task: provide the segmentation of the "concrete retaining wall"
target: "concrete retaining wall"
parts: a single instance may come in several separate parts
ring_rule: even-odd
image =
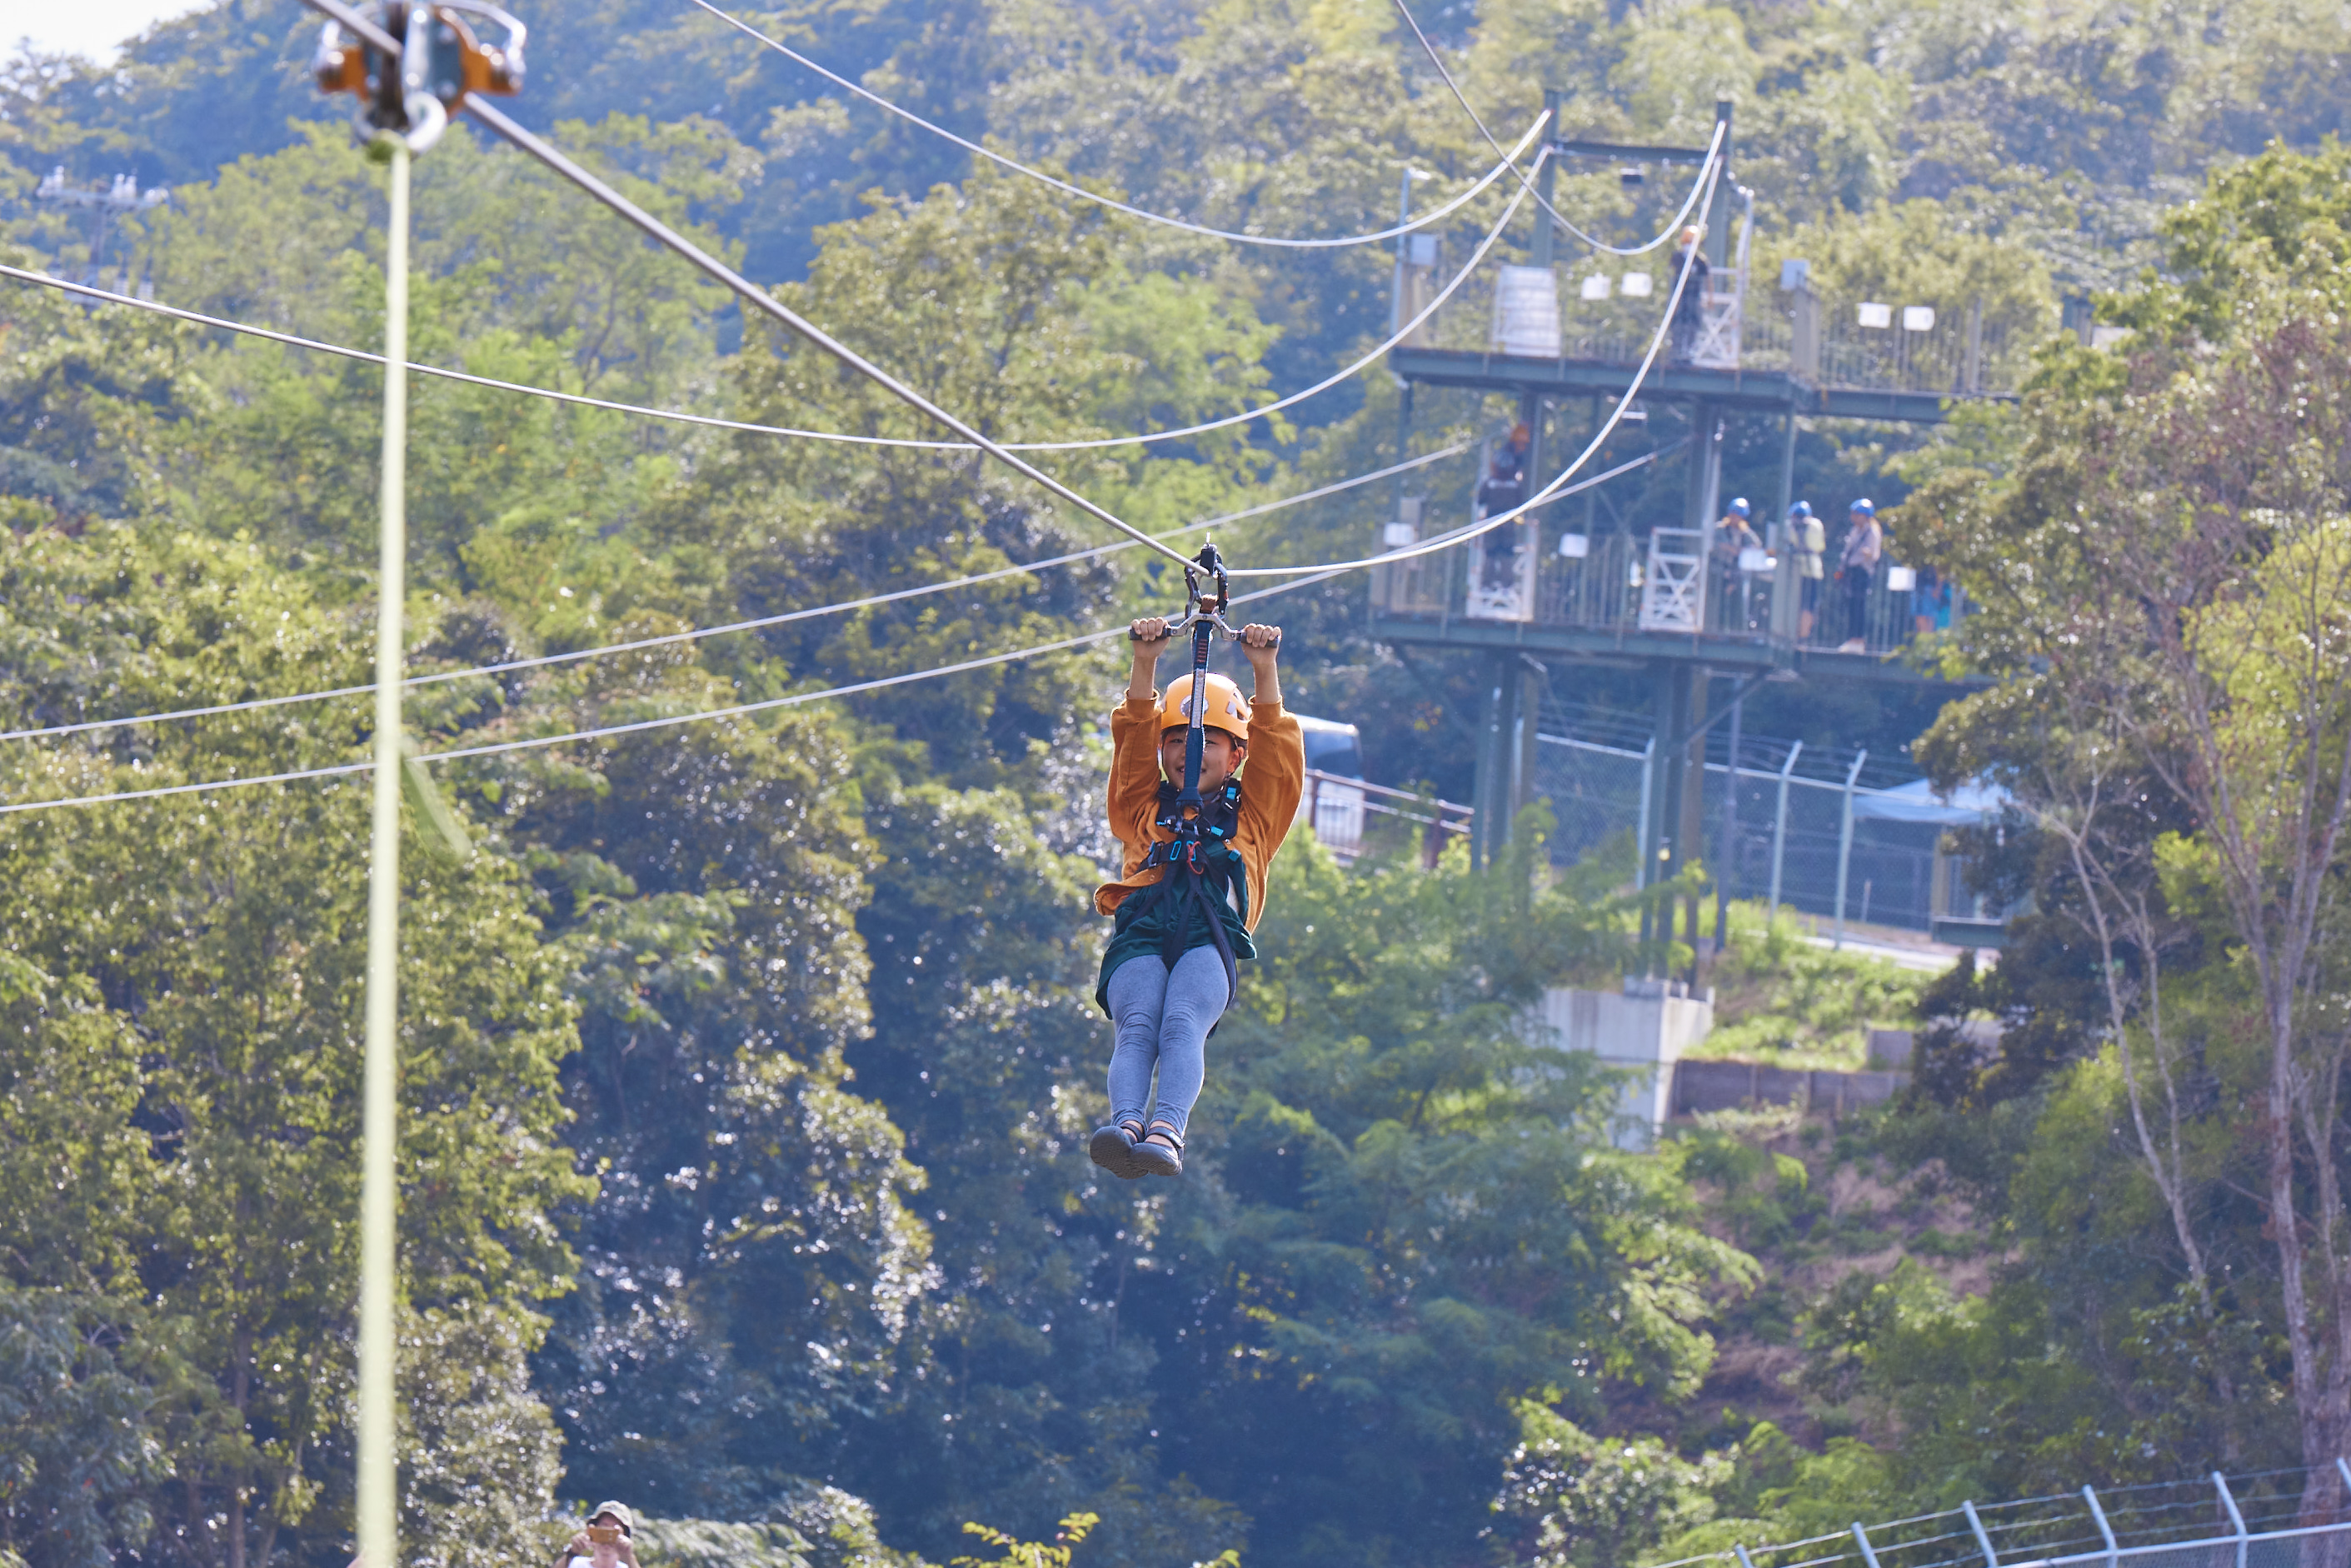
[[[1680,1060],[1674,1064],[1670,1113],[1678,1116],[1750,1106],[1794,1104],[1833,1115],[1887,1102],[1907,1083],[1908,1073],[1890,1071],[1847,1072],[1781,1069],[1748,1061]]]

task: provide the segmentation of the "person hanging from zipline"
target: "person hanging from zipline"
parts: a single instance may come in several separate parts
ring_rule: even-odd
[[[1113,1119],[1090,1139],[1091,1158],[1116,1176],[1180,1176],[1186,1120],[1204,1083],[1206,1039],[1237,995],[1237,960],[1258,956],[1250,936],[1265,908],[1268,868],[1296,817],[1304,780],[1305,758],[1301,727],[1282,707],[1277,666],[1280,628],[1250,623],[1237,635],[1256,680],[1253,702],[1225,676],[1205,674],[1203,710],[1196,726],[1190,706],[1197,674],[1205,671],[1206,628],[1196,644],[1195,669],[1159,693],[1155,665],[1172,639],[1169,621],[1149,616],[1131,623],[1134,662],[1123,702],[1112,715],[1113,758],[1108,792],[1108,823],[1123,849],[1122,877],[1096,890],[1095,910],[1116,918],[1095,996],[1116,1030],[1108,1078]],[[1197,737],[1197,809],[1191,816],[1184,803],[1188,748]]]

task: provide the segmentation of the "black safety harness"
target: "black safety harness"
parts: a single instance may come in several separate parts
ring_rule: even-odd
[[[1228,576],[1215,545],[1207,542],[1194,565],[1186,565],[1187,610],[1172,632],[1190,629],[1193,667],[1182,786],[1161,782],[1155,826],[1173,834],[1171,841],[1155,841],[1140,870],[1166,866],[1161,880],[1134,894],[1147,914],[1156,909],[1166,916],[1160,956],[1171,973],[1186,951],[1194,915],[1205,921],[1228,978],[1228,1008],[1238,997],[1237,959],[1221,913],[1238,888],[1239,908],[1246,920],[1248,894],[1245,866],[1232,842],[1241,800],[1241,781],[1229,776],[1211,801],[1203,800],[1199,788],[1205,744],[1208,650],[1215,632],[1236,635],[1223,618],[1230,599]],[[1212,606],[1202,600],[1200,572],[1213,575],[1217,595]]]

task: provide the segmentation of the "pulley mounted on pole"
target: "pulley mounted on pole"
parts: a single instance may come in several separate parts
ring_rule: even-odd
[[[434,143],[466,95],[513,96],[522,89],[527,28],[517,18],[485,0],[441,0],[429,5],[390,0],[361,17],[373,26],[357,28],[338,18],[324,24],[311,68],[318,84],[326,93],[351,93],[360,100],[354,122],[363,135],[399,135],[413,152],[423,152]],[[499,45],[482,44],[468,17],[497,24],[506,34]],[[402,41],[398,55],[383,48],[371,32]]]

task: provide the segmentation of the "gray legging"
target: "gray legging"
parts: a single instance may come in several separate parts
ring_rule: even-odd
[[[1206,1038],[1225,1009],[1229,990],[1221,956],[1214,945],[1193,948],[1181,957],[1171,974],[1159,956],[1145,953],[1124,961],[1112,975],[1105,991],[1115,1029],[1115,1044],[1107,1073],[1113,1122],[1165,1122],[1176,1127],[1179,1139],[1204,1082]],[[1147,1117],[1143,1108],[1151,1097],[1154,1065],[1158,1069],[1157,1102]]]

